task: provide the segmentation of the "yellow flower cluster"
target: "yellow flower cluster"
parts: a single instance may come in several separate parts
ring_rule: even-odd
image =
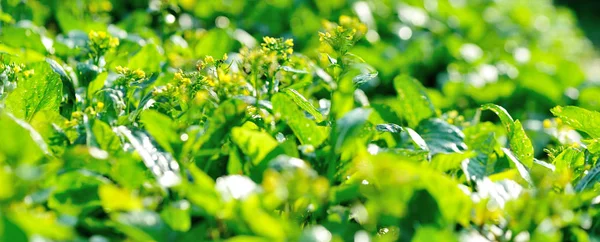
[[[262,48],[262,51],[266,53],[267,54],[274,54],[279,55],[286,59],[288,58],[288,55],[292,55],[293,53],[293,48],[294,44],[292,39],[277,38],[269,37],[268,36],[263,38],[263,43],[261,44]]]
[[[221,64],[225,63],[225,62],[228,58],[228,56],[226,52],[221,59],[217,60],[212,56],[209,55],[205,56],[205,58],[197,63],[197,69],[200,70],[204,69],[208,67],[214,66],[218,67]]]
[[[109,50],[115,48],[119,45],[119,39],[115,37],[110,36],[110,35],[103,31],[92,31],[88,33],[89,43],[89,47],[92,55],[96,57],[103,55]]]
[[[367,31],[367,26],[359,21],[358,19],[343,15],[339,19],[339,23],[335,23],[327,21],[324,21],[323,24],[325,32],[319,32],[319,40],[323,43],[328,45],[332,48],[337,51],[341,54],[343,54],[363,36],[364,36]]]
[[[142,79],[146,77],[146,73],[142,70],[141,69],[131,70],[129,68],[120,66],[116,66],[115,69],[116,73],[123,75],[130,78],[137,79]]]
[[[113,8],[113,6],[111,2],[107,0],[100,0],[98,1],[90,1],[87,5],[87,7],[90,13],[97,13],[110,12]]]

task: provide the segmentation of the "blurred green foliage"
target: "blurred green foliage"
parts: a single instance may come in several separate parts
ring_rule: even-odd
[[[0,0],[0,241],[191,241],[597,241],[600,237],[598,199],[600,140],[599,87],[593,65],[598,61],[591,42],[579,30],[571,12],[554,6],[550,0],[423,0],[392,1],[382,0],[347,1],[273,0],[263,1],[143,0]]]

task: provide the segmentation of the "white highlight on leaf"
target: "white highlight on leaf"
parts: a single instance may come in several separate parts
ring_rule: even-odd
[[[245,176],[239,175],[230,175],[217,178],[215,187],[225,201],[229,201],[233,199],[238,200],[243,199],[256,192],[259,188],[257,184],[249,178]]]

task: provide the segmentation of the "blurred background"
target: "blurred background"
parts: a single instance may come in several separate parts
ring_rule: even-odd
[[[351,52],[362,58],[378,72],[378,79],[362,87],[369,96],[383,100],[393,92],[392,79],[399,74],[408,74],[418,79],[427,87],[430,97],[443,112],[448,109],[469,110],[483,103],[493,102],[505,107],[518,118],[537,119],[549,116],[548,110],[557,105],[575,104],[589,109],[600,110],[600,103],[596,100],[600,93],[600,69],[595,47],[600,45],[600,34],[596,26],[600,2],[591,0],[425,0],[149,0],[1,0],[0,24],[14,21],[16,25],[5,25],[0,37],[0,51],[17,52],[24,46],[37,51],[42,55],[51,54],[68,62],[87,38],[86,32],[92,30],[105,30],[121,39],[118,56],[106,57],[115,65],[124,63],[147,43],[154,44],[167,55],[161,68],[190,69],[200,59],[207,55],[217,56],[236,51],[242,46],[256,46],[264,36],[294,38],[296,52],[316,59],[319,46],[318,35],[324,20],[336,21],[342,15],[356,16],[369,27],[368,32]],[[26,56],[36,56],[34,52]]]

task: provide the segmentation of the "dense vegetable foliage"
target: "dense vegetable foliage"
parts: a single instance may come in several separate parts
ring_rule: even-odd
[[[525,1],[442,0],[434,1],[216,1],[0,0],[0,241],[102,241],[223,241],[594,241],[600,239],[599,185],[600,125],[597,78],[587,65],[596,59],[593,48],[574,25],[571,14],[545,0]]]

